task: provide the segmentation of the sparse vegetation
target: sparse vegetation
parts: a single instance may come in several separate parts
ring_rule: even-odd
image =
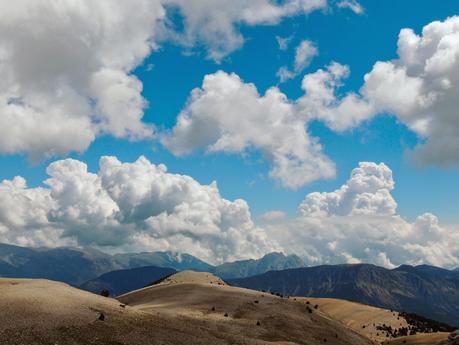
[[[110,291],[107,289],[103,289],[100,294],[101,296],[105,297],[109,297],[110,295]]]

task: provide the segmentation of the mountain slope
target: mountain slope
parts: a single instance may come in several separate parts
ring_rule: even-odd
[[[339,298],[371,305],[388,309],[411,312],[454,325],[459,325],[459,273],[425,266],[416,267],[404,266],[394,270],[390,270],[371,265],[360,264],[352,265],[321,266],[268,272],[264,274],[246,278],[229,280],[232,285],[260,290],[267,290],[289,295]]]
[[[403,339],[400,343],[409,344],[437,344],[440,340],[446,340],[452,328],[436,329],[437,325],[430,323],[419,323],[420,320],[391,310],[383,309],[345,300],[326,298],[318,298],[302,297],[295,300],[315,306],[320,310],[334,319],[341,322],[358,333],[378,343],[384,343],[388,340]]]
[[[282,253],[273,252],[257,260],[245,260],[226,263],[216,267],[212,271],[213,273],[224,279],[232,278],[245,277],[264,273],[268,271],[304,267],[305,265],[302,259],[295,255],[286,256]]]
[[[108,290],[111,296],[117,296],[133,290],[142,288],[153,282],[161,279],[172,274],[176,273],[176,270],[170,268],[151,266],[141,267],[137,268],[111,271],[85,283],[80,286],[81,289],[98,294],[103,290]]]

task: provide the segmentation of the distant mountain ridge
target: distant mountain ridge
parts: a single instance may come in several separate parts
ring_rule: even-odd
[[[289,255],[287,256],[281,253],[274,252],[265,255],[265,256],[259,259],[244,260],[226,263],[213,268],[211,272],[224,279],[227,279],[241,277],[247,277],[263,273],[274,270],[282,270],[286,269],[304,267],[305,265],[304,261],[299,257],[295,255]]]
[[[218,266],[211,265],[191,255],[171,252],[153,252],[118,254],[110,255],[91,248],[84,249],[67,247],[55,248],[29,248],[0,243],[0,277],[25,278],[43,278],[65,282],[76,287],[111,271],[150,266],[171,268],[177,271],[187,270],[204,271],[220,275],[223,279],[243,277],[263,273],[269,270],[278,270],[290,268],[303,267],[304,263],[300,258],[294,255],[287,256],[281,253],[271,253],[258,260],[245,260],[228,263]]]
[[[271,291],[287,295],[323,297],[330,297],[349,300],[384,308],[398,310],[417,314],[456,326],[459,326],[459,272],[424,265],[415,267],[404,265],[392,270],[366,264],[358,264],[356,265],[328,265],[267,272],[263,274],[246,278],[234,279],[228,281],[233,285],[253,289]]]
[[[106,273],[97,278],[88,281],[80,286],[81,289],[98,294],[105,290],[109,292],[111,296],[118,296],[127,292],[147,286],[153,282],[164,278],[177,272],[175,269],[164,267],[146,266],[148,267],[142,267],[129,269],[117,270]]]

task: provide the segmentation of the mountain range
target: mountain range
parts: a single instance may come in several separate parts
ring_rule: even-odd
[[[367,264],[357,264],[355,265],[330,265],[273,271],[251,277],[228,280],[232,285],[252,289],[269,291],[278,294],[296,296],[331,297],[353,301],[384,308],[413,313],[443,322],[455,326],[459,326],[459,272],[424,265],[415,267],[404,265],[392,270]]]
[[[278,294],[296,296],[330,297],[349,300],[389,309],[417,314],[453,325],[459,325],[459,271],[443,269],[425,265],[416,267],[404,265],[392,270],[367,264],[347,265],[328,265],[313,267],[304,267],[304,263],[299,257],[292,255],[287,256],[281,253],[270,253],[257,260],[243,260],[213,266],[191,255],[167,252],[134,253],[110,255],[91,248],[27,248],[0,243],[0,277],[21,278],[43,278],[59,281],[97,293],[104,289],[108,289],[113,296],[143,287],[154,281],[179,271],[190,270],[213,273],[235,286],[268,291]]]
[[[211,265],[191,255],[168,252],[155,252],[131,253],[110,255],[91,248],[72,248],[68,247],[56,248],[29,248],[0,243],[0,277],[23,278],[44,278],[64,282],[74,286],[78,286],[111,271],[149,266],[172,268],[177,271],[190,270],[215,273],[224,279],[245,277],[262,273],[272,270],[278,270],[292,268],[303,267],[304,263],[298,256],[292,255],[287,256],[281,253],[271,253],[258,260],[247,260],[237,261],[216,266]]]

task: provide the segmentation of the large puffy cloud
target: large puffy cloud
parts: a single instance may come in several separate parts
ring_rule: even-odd
[[[459,144],[459,114],[457,108],[457,101],[459,93],[459,17],[451,17],[442,22],[436,21],[429,24],[424,27],[420,36],[410,29],[403,29],[400,33],[398,43],[398,59],[391,61],[377,62],[372,71],[365,76],[365,83],[361,93],[373,104],[379,112],[386,111],[394,114],[404,123],[422,138],[424,143],[418,146],[415,152],[415,157],[422,163],[457,164],[459,160],[459,154],[457,148]]]
[[[333,192],[317,193],[309,193],[300,206],[301,215],[310,217],[360,215],[394,215],[397,206],[395,201],[390,194],[394,187],[394,183],[391,170],[383,163],[378,165],[374,163],[362,162],[358,168],[354,169],[349,180],[339,189]]]
[[[31,246],[39,244],[42,245],[52,246],[57,243],[66,244],[71,241],[59,240],[63,230],[55,228],[49,224],[48,217],[49,210],[55,206],[54,201],[51,197],[49,190],[44,188],[27,188],[26,182],[23,178],[18,176],[11,180],[5,180],[0,183],[0,236],[1,242],[15,243],[20,245]]]
[[[103,157],[100,161],[100,169],[97,174],[88,172],[86,164],[72,159],[61,160],[50,164],[47,170],[50,177],[45,181],[47,188],[27,188],[23,178],[17,177],[11,181],[5,180],[0,185],[0,241],[28,245],[44,245],[53,246],[65,244],[91,245],[112,250],[172,250],[191,253],[211,262],[260,256],[267,252],[280,249],[276,244],[269,240],[264,232],[253,223],[248,205],[244,200],[229,201],[221,197],[215,182],[209,185],[202,185],[190,177],[168,173],[165,166],[152,164],[143,156],[133,163],[122,163],[114,157]]]
[[[52,2],[40,0],[32,1],[20,0],[0,3],[0,28],[0,151],[8,153],[26,152],[37,158],[64,153],[72,150],[84,151],[98,134],[106,133],[123,138],[144,138],[152,136],[152,128],[141,121],[146,103],[141,95],[142,83],[130,73],[155,48],[154,38],[159,28],[158,22],[164,19],[165,13],[159,1],[142,0],[126,1],[66,1]]]
[[[328,263],[352,263],[367,262],[391,268],[403,264],[429,264],[451,268],[459,265],[459,228],[454,226],[441,226],[436,216],[428,213],[421,215],[413,222],[409,222],[396,213],[397,205],[391,194],[394,184],[391,170],[384,164],[362,162],[352,173],[347,182],[337,190],[330,192],[308,194],[299,207],[299,216],[294,219],[281,223],[277,221],[265,226],[271,237],[277,240],[282,247],[304,257],[307,262],[312,265]]]
[[[334,177],[335,171],[334,163],[326,157],[317,138],[310,136],[307,127],[309,122],[316,119],[322,120],[335,130],[340,131],[346,130],[372,115],[372,107],[355,94],[351,93],[342,98],[336,96],[336,91],[341,85],[341,80],[349,75],[349,68],[334,62],[325,69],[304,76],[302,86],[305,94],[293,102],[276,87],[269,88],[264,95],[260,95],[253,84],[244,82],[235,74],[229,74],[221,71],[205,76],[202,87],[193,90],[189,102],[179,115],[175,127],[162,138],[162,142],[176,155],[183,155],[199,148],[206,148],[208,152],[219,152],[240,153],[253,148],[261,150],[267,160],[272,162],[271,177],[280,181],[283,186],[289,188],[297,188],[315,180]]]
[[[254,85],[245,83],[236,75],[220,71],[205,77],[202,88],[193,90],[189,103],[179,116],[175,127],[170,135],[163,138],[163,143],[176,154],[181,155],[201,147],[207,147],[208,152],[241,152],[253,147],[261,150],[266,158],[274,163],[269,176],[280,180],[284,186],[294,188],[317,179],[334,177],[335,166],[322,152],[321,145],[306,131],[304,119],[297,114],[292,103],[275,87],[268,90],[265,95],[261,96]]]

